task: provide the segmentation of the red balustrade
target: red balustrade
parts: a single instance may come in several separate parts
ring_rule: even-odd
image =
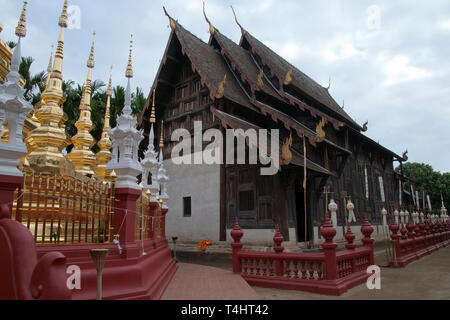
[[[439,221],[433,223],[429,220],[425,220],[421,219],[420,223],[414,225],[410,219],[406,227],[404,226],[400,227],[396,223],[394,219],[390,226],[392,243],[394,251],[394,254],[390,262],[390,266],[404,267],[413,261],[421,258],[426,255],[430,254],[439,249],[450,245],[450,220],[445,222]],[[398,234],[400,229],[401,235]]]
[[[358,248],[353,244],[355,237],[349,227],[346,235],[347,249],[342,251],[336,251],[338,245],[333,242],[336,232],[327,215],[325,223],[321,229],[321,234],[325,240],[322,246],[323,252],[313,253],[287,253],[282,246],[283,239],[278,227],[274,239],[274,252],[262,252],[242,251],[243,245],[241,241],[244,234],[238,223],[237,219],[231,235],[234,240],[232,244],[233,252],[233,272],[241,275],[250,285],[282,289],[306,291],[316,293],[330,295],[340,295],[352,288],[367,281],[367,268],[373,264],[373,240],[370,235],[374,232],[366,218],[361,230],[364,235],[362,247]]]

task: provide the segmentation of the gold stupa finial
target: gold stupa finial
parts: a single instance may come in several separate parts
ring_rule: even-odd
[[[156,122],[155,103],[156,97],[156,89],[154,89],[153,94],[153,101],[151,115],[150,119],[150,123],[153,124]]]
[[[51,74],[51,73],[53,69],[53,52],[54,48],[53,43],[51,47],[51,52],[49,62],[47,69],[47,73],[50,74]]]
[[[92,35],[92,43],[90,51],[90,54],[87,63],[87,67],[91,69],[94,68],[95,64],[94,58],[95,42],[95,34],[96,36],[95,30]]]
[[[231,5],[231,8],[233,12],[235,20],[235,21],[240,28],[241,30],[242,35],[245,35],[246,33],[246,31],[239,22],[236,15],[234,8]]]
[[[15,34],[20,38],[24,38],[26,35],[26,13],[27,1],[24,1],[23,4],[23,9],[17,26],[15,30]]]
[[[176,30],[176,25],[175,21],[168,13],[164,6],[163,7],[163,8],[165,15],[169,18],[170,26],[173,32],[174,31]]]
[[[161,149],[164,148],[164,121],[161,121],[161,131],[160,144],[159,146]]]
[[[214,27],[213,26],[209,20],[206,15],[205,8],[205,2],[203,2],[203,14],[205,18],[205,19],[209,25],[209,31],[211,35],[214,35],[215,31]]]
[[[107,96],[111,97],[112,95],[112,73],[113,67],[111,64],[110,71],[110,76],[107,89],[106,94]]]
[[[128,63],[126,71],[126,77],[129,78],[133,78],[132,58],[133,38],[133,34],[131,34],[130,43],[129,56]]]
[[[62,12],[59,19],[59,23],[58,23],[61,28],[67,28],[68,24],[68,16],[67,12],[68,6],[68,2],[69,1],[65,0]]]
[[[3,30],[3,25],[0,21],[0,34]]]

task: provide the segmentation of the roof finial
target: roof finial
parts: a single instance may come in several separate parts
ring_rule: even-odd
[[[345,108],[345,100],[343,100],[342,110],[343,109]]]
[[[129,78],[133,78],[132,58],[133,38],[133,34],[131,34],[130,43],[129,56],[128,63],[126,71],[126,77]]]
[[[68,2],[69,1],[65,0],[63,8],[61,15],[59,19],[59,26],[62,28],[67,28],[68,24],[68,16],[67,12],[68,6]]]
[[[3,30],[3,25],[0,21],[0,34]]]
[[[160,143],[159,147],[161,148],[161,151],[163,147],[164,149],[164,130],[163,132],[164,128],[164,121],[161,121],[161,132]]]
[[[234,8],[231,5],[231,8],[233,12],[235,20],[238,26],[240,27],[242,35],[245,35],[246,33],[246,31],[238,21],[237,18]]]
[[[209,31],[211,35],[214,35],[215,31],[214,27],[213,26],[209,20],[206,15],[205,8],[205,2],[203,2],[203,12],[205,19],[209,25]]]
[[[23,9],[17,26],[15,30],[15,34],[20,38],[24,38],[26,35],[26,11],[27,1],[24,1],[23,4]]]
[[[150,123],[153,124],[156,122],[155,106],[156,94],[156,89],[154,89],[153,94],[153,101],[151,115],[150,119]]]
[[[107,96],[111,97],[112,95],[112,73],[113,67],[111,64],[110,71],[110,76],[107,89],[106,94]]]
[[[262,89],[264,85],[263,78],[264,74],[263,69],[261,69],[259,74],[257,78],[257,90],[261,90]]]
[[[292,81],[292,74],[293,70],[294,69],[290,68],[287,73],[285,78],[285,82],[284,85],[289,85]]]
[[[164,6],[163,7],[163,8],[165,15],[169,18],[171,30],[172,29],[174,32],[176,28],[176,24],[174,20],[168,13]]]
[[[327,88],[325,89],[330,90],[331,86],[331,76],[329,79],[329,84]]]
[[[92,44],[91,46],[89,58],[88,57],[87,67],[93,69],[95,65],[94,57],[94,53],[95,47],[94,48],[95,42],[95,34],[96,36],[95,30],[92,35]]]
[[[218,86],[217,92],[216,93],[216,97],[217,99],[221,99],[224,96],[225,86],[227,80],[227,76],[225,73],[223,81],[220,82]]]

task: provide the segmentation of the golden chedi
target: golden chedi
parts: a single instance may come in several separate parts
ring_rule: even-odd
[[[111,161],[112,157],[111,152],[112,143],[109,136],[110,124],[110,104],[112,93],[112,75],[111,73],[106,94],[107,98],[105,114],[104,125],[101,138],[98,144],[100,150],[97,154],[97,166],[95,169],[96,174],[103,180],[108,179],[109,175],[106,169],[107,164]],[[111,69],[112,72],[112,66]]]
[[[88,73],[83,92],[80,104],[80,115],[78,120],[75,125],[78,131],[76,135],[72,139],[74,146],[74,148],[68,156],[75,168],[76,172],[81,173],[79,174],[94,176],[95,174],[94,169],[97,163],[97,158],[91,149],[95,142],[94,138],[90,133],[93,127],[93,124],[91,118],[91,93],[92,71],[94,67],[94,40],[93,40],[90,53],[87,64],[88,69]],[[93,37],[96,36],[94,32]]]
[[[53,69],[44,91],[41,95],[41,102],[36,111],[35,115],[40,124],[40,126],[32,131],[30,135],[37,147],[26,157],[31,169],[43,173],[56,174],[71,169],[72,165],[63,154],[62,151],[67,145],[67,139],[63,122],[65,116],[62,106],[65,100],[62,88],[63,77],[62,76],[64,37],[65,28],[68,26],[67,6],[68,8],[67,0],[65,0],[63,9],[59,20],[60,32],[57,47],[54,58]]]

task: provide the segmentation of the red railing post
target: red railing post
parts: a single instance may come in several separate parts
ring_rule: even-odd
[[[274,251],[278,254],[279,254],[283,253],[284,249],[283,245],[282,247],[282,242],[285,240],[280,232],[279,225],[277,225],[277,230],[275,235],[273,239],[275,245],[274,246]],[[282,261],[279,259],[275,260],[276,274],[278,276],[283,276],[284,272],[284,267]]]
[[[375,240],[371,238],[371,236],[374,231],[373,227],[370,224],[366,214],[364,221],[364,222],[361,228],[361,231],[364,236],[362,240],[363,244],[363,246],[369,248],[370,250],[370,265],[374,265],[374,259],[373,244]]]
[[[233,272],[236,273],[242,273],[242,268],[241,261],[239,257],[239,253],[243,247],[243,243],[240,242],[244,234],[238,223],[238,218],[236,217],[235,225],[231,232],[231,237],[232,237],[234,241],[231,245],[232,246],[232,250]]]
[[[352,232],[350,223],[348,221],[347,226],[347,231],[345,235],[345,238],[347,242],[346,247],[347,249],[352,251],[355,250],[356,246],[354,243],[355,238],[356,238],[353,232]],[[352,273],[355,273],[356,271],[356,260],[354,256],[352,256]]]
[[[322,245],[324,252],[325,260],[325,264],[326,280],[333,280],[337,279],[337,265],[336,252],[337,244],[333,242],[333,239],[337,233],[336,230],[331,223],[327,212],[326,216],[325,223],[322,227],[320,232],[325,241]]]

